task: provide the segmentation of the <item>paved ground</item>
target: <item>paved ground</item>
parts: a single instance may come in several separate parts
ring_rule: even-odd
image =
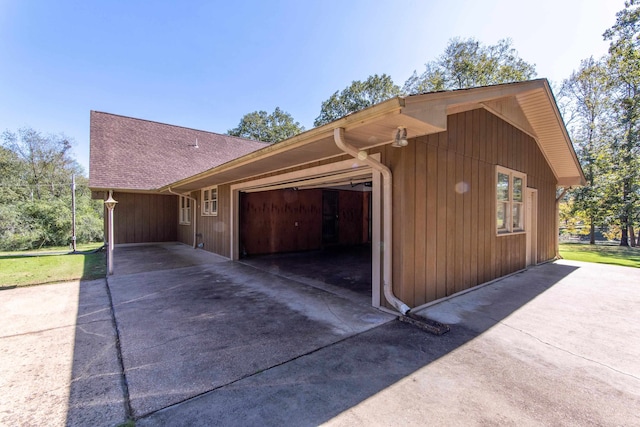
[[[111,426],[125,419],[125,402],[122,384],[122,370],[118,360],[115,332],[105,280],[73,282],[0,291],[0,397],[0,426],[63,426],[67,424],[80,426],[99,425]]]
[[[196,251],[196,261],[181,247],[150,247],[149,251],[123,250],[116,259],[116,276],[109,279],[109,288],[103,280],[0,291],[0,425],[117,425],[131,412],[139,425],[397,425],[476,425],[489,424],[536,425],[640,425],[640,289],[637,269],[566,262],[543,265],[426,309],[421,313],[452,325],[451,332],[438,338],[337,295]],[[121,365],[112,314],[118,326],[122,358]],[[172,260],[157,264],[158,257],[167,256]],[[159,271],[144,274],[150,267]]]

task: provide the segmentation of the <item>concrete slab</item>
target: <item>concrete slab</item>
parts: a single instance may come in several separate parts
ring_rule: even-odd
[[[113,276],[109,280],[121,342],[125,374],[128,382],[133,416],[139,417],[229,384],[261,371],[267,370],[387,322],[396,318],[366,305],[355,304],[345,298],[237,263],[226,262],[145,273]]]
[[[171,242],[169,243],[163,243],[143,245],[132,245],[116,246],[114,249],[114,273],[116,276],[147,272],[159,271],[192,266],[205,265],[220,262],[227,262],[228,259],[217,255],[211,252],[193,248],[181,243]]]
[[[275,275],[285,277],[347,298],[354,302],[368,305],[372,304],[372,260],[371,247],[367,245],[357,246],[328,248],[324,250],[296,253],[276,254],[243,258],[239,262],[250,265]]]
[[[637,309],[640,296],[636,269],[577,263],[560,262],[540,266],[429,308],[420,313],[452,324],[451,333],[438,337],[427,334],[411,326],[395,321],[356,335],[267,370],[260,371],[197,397],[154,413],[137,421],[138,426],[173,425],[318,425],[496,425],[640,425],[640,377],[637,373],[637,357],[640,353],[640,314]]]
[[[0,291],[0,396],[0,425],[38,425],[57,426],[115,425],[125,419],[125,401],[122,390],[121,371],[117,356],[115,334],[105,281],[74,282]]]

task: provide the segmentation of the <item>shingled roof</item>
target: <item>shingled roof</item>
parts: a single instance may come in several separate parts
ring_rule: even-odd
[[[89,186],[95,190],[108,189],[131,190],[155,190],[172,183],[220,165],[259,149],[264,148],[267,144],[236,137],[101,112],[91,110],[90,119],[90,171]]]

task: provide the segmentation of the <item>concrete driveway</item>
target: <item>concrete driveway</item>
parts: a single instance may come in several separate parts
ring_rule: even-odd
[[[132,415],[138,425],[399,425],[478,425],[485,424],[540,425],[640,425],[640,289],[637,269],[560,261],[539,266],[426,309],[421,313],[451,325],[451,332],[438,338],[345,297],[184,247],[157,246],[117,251],[116,275],[105,281],[61,284],[0,291],[0,425],[115,425]]]

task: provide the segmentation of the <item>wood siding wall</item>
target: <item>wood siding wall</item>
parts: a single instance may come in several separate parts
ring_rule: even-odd
[[[196,199],[194,206],[196,210],[197,244],[203,244],[203,249],[220,255],[226,257],[230,257],[230,240],[231,236],[230,223],[231,218],[230,209],[230,185],[222,185],[218,187],[218,212],[217,216],[203,216],[201,213],[201,191],[195,191],[190,193],[192,197]],[[178,241],[189,245],[193,245],[193,218],[190,225],[178,225]]]
[[[496,236],[495,166],[499,165],[527,174],[527,186],[538,190],[538,238],[537,262],[548,260],[555,256],[554,240],[555,232],[555,197],[556,179],[533,138],[483,109],[448,116],[448,131],[411,140],[409,146],[401,149],[386,147],[383,153],[383,161],[392,169],[394,178],[393,278],[396,295],[411,306],[418,306],[494,279],[525,267],[526,258],[525,234]]]
[[[118,203],[114,211],[114,244],[121,244],[177,241],[178,206],[177,196],[158,195],[152,194],[124,193],[115,192],[113,196]],[[105,231],[108,235],[107,213],[105,207]]]
[[[322,217],[323,189],[316,189],[295,191],[287,189],[242,194],[240,210],[240,251],[249,255],[315,250],[322,248]],[[368,242],[368,235],[363,230],[368,220],[368,193],[338,190],[338,243],[342,245],[354,245]]]

